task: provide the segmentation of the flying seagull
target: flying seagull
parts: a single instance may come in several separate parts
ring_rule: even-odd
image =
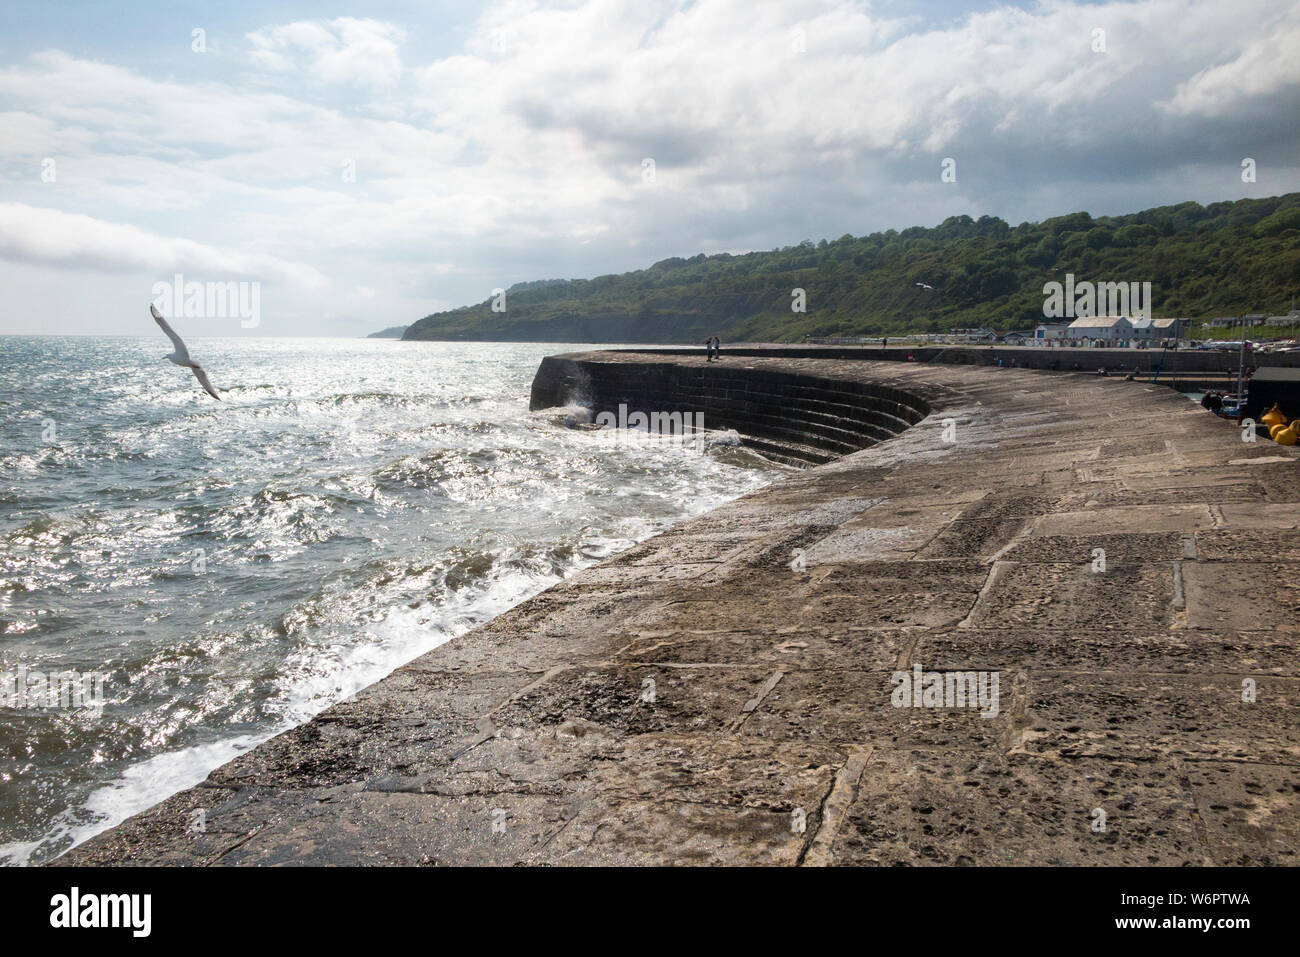
[[[201,385],[212,396],[220,401],[220,397],[201,365],[191,359],[185,343],[171,327],[155,306],[151,304],[150,309],[153,318],[174,345],[176,351],[163,357],[175,364],[191,369]]]
[[[913,284],[926,290],[932,290],[933,286],[926,284],[922,282],[917,282]]]

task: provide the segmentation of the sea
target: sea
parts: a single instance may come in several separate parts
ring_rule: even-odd
[[[785,472],[723,437],[705,444],[622,440],[615,430],[582,429],[583,409],[528,411],[530,382],[543,355],[594,348],[583,344],[443,343],[361,339],[191,338],[188,347],[221,392],[222,402],[205,394],[189,371],[162,360],[171,347],[161,336],[130,338],[0,336],[0,748],[0,865],[37,864],[206,777],[211,770],[577,571],[678,523],[771,482]]]

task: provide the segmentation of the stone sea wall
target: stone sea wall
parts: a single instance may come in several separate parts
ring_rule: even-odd
[[[927,389],[904,390],[880,383],[768,370],[759,371],[723,361],[686,365],[660,361],[612,363],[569,356],[545,357],[533,382],[530,406],[533,410],[577,404],[590,409],[593,415],[641,412],[648,415],[672,413],[701,417],[707,431],[736,430],[744,444],[770,458],[793,465],[821,464],[893,437],[930,414]]]
[[[1085,374],[941,363],[849,361],[725,349],[720,365],[696,353],[586,353],[548,359],[538,373],[532,405],[663,411],[686,406],[797,463],[854,451],[796,472],[588,568],[217,769],[205,780],[74,849],[56,864],[315,865],[325,864],[1094,865],[1297,864],[1300,853],[1300,452],[1252,437],[1163,386]]]

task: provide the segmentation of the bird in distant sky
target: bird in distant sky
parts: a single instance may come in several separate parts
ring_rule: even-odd
[[[917,282],[913,284],[918,287],[922,288],[926,290],[931,290],[934,288],[930,285],[926,284],[922,282]]]
[[[174,352],[163,357],[173,363],[191,369],[201,385],[213,397],[220,400],[220,396],[208,377],[201,365],[191,359],[186,345],[161,314],[155,306],[151,304],[150,309],[153,318],[174,345]]]

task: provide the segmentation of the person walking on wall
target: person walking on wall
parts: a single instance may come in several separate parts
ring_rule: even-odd
[[[714,359],[720,361],[720,339],[716,335],[712,337],[712,346]]]
[[[707,337],[704,343],[706,347],[706,362],[713,362],[713,337]]]

